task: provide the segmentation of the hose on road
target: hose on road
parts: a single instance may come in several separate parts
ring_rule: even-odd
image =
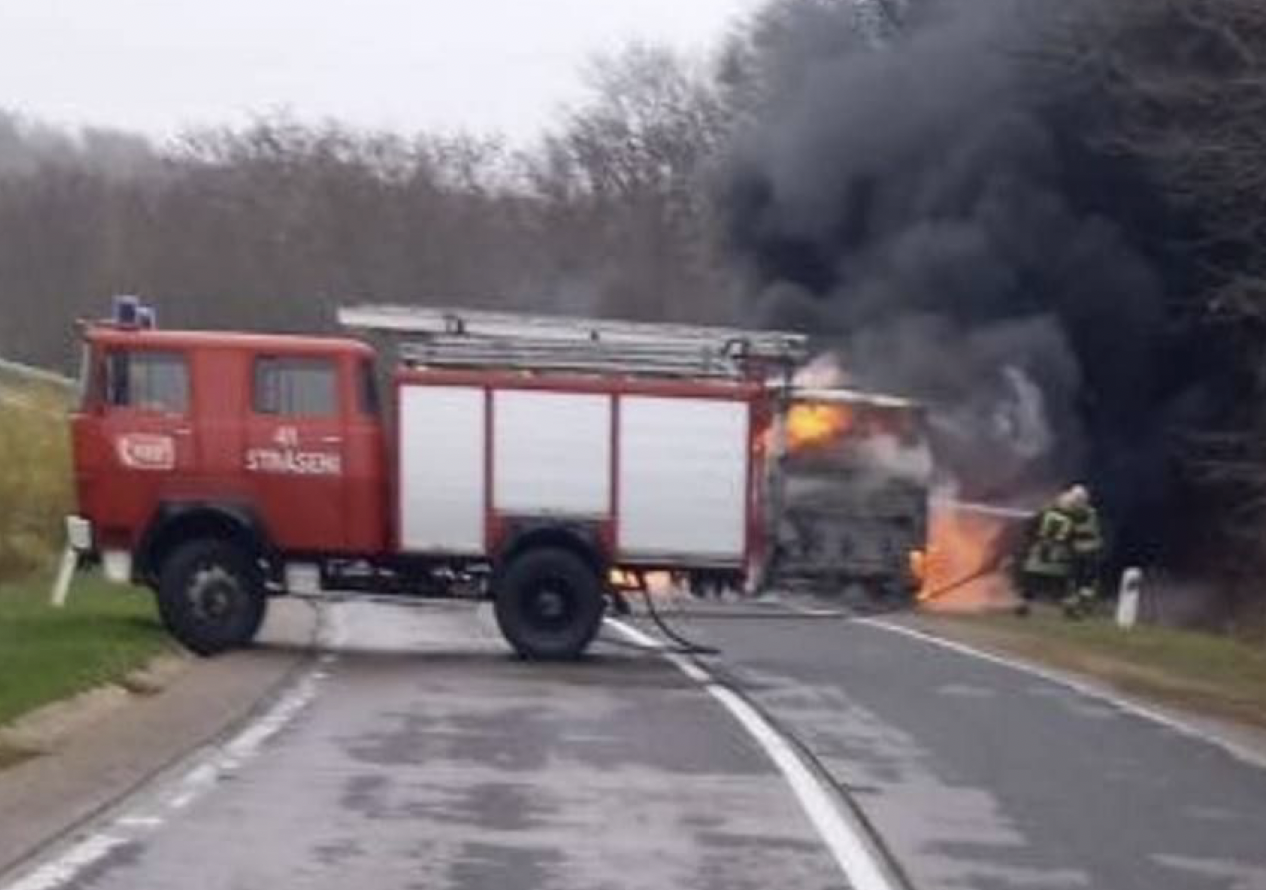
[[[669,639],[681,647],[682,654],[701,655],[720,655],[720,649],[694,641],[677,632],[663,619],[644,584],[640,589],[644,603],[650,616],[658,629]]]
[[[793,730],[787,722],[781,719],[759,701],[755,693],[732,671],[720,665],[697,665],[705,670],[711,682],[726,689],[741,699],[793,748],[802,761],[824,785],[831,789],[842,805],[846,807],[854,822],[864,833],[873,853],[879,857],[890,880],[903,890],[915,890],[915,885],[894,851],[877,826],[857,800],[856,795],[862,789],[839,779],[808,742]]]
[[[702,610],[674,610],[673,616],[707,620],[730,619],[747,619],[760,621],[781,620],[831,620],[848,621],[879,618],[909,612],[917,603],[911,601],[892,604],[882,604],[869,608],[826,608],[811,610],[784,607],[780,610],[771,607],[730,609],[724,611]],[[673,645],[648,646],[604,636],[604,642],[617,647],[637,651],[689,655],[714,656],[723,654],[723,650],[690,638],[673,628],[657,606],[648,590],[643,587],[639,589],[648,616],[661,633]],[[958,579],[951,587],[961,586],[978,577],[974,574],[971,578]]]

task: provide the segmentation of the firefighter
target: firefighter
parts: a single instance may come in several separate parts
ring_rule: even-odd
[[[1087,489],[1081,485],[1073,485],[1057,497],[1053,503],[1039,514],[1020,564],[1020,589],[1023,602],[1016,611],[1026,616],[1034,599],[1045,597],[1059,601],[1067,618],[1079,618],[1087,614],[1097,595],[1097,582],[1103,547],[1098,517]]]
[[[1064,614],[1070,618],[1081,618],[1089,613],[1098,595],[1098,587],[1103,557],[1104,545],[1098,513],[1094,506],[1088,489],[1081,485],[1075,485],[1068,491],[1072,517],[1074,522],[1070,542],[1072,554],[1072,568],[1070,588],[1063,602]]]

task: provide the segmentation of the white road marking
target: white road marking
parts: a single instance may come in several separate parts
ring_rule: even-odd
[[[660,641],[619,620],[607,619],[608,623],[637,645],[662,649],[661,654],[692,680],[698,683],[732,715],[762,749],[787,781],[805,813],[854,890],[892,890],[896,888],[856,820],[805,763],[780,732],[743,698],[714,680],[706,670],[687,658],[663,648]]]
[[[1134,716],[1153,722],[1182,735],[1216,746],[1238,760],[1256,767],[1266,769],[1266,756],[1211,731],[1205,730],[1174,716],[1152,708],[1131,699],[1116,695],[1097,685],[1056,670],[1045,668],[1020,659],[1014,659],[981,650],[962,643],[880,619],[862,618],[854,622],[921,641],[951,651],[1034,676],[1051,683],[1062,686],[1087,697],[1099,700]]]
[[[321,681],[328,677],[327,667],[337,659],[337,651],[326,651],[272,707],[249,723],[227,743],[213,748],[158,798],[167,815],[157,815],[152,812],[152,799],[114,818],[106,831],[99,831],[63,851],[60,855],[13,882],[3,886],[0,890],[59,890],[77,879],[85,869],[101,860],[117,847],[138,839],[145,833],[159,830],[171,815],[189,806],[225,777],[259,754],[264,744],[288,725],[317,695]],[[318,626],[317,646],[335,650],[344,642],[344,629],[337,613],[331,610],[322,613]]]
[[[167,805],[170,810],[177,811],[182,810],[192,803],[197,798],[198,793],[192,789],[186,789],[174,795],[167,800]]]
[[[7,890],[55,890],[73,880],[85,869],[105,858],[110,852],[128,842],[126,838],[104,834],[95,834],[68,849],[61,857],[37,869],[15,883],[9,885]]]
[[[177,783],[174,793],[167,799],[167,806],[174,810],[184,809],[231,773],[256,756],[265,743],[284,728],[315,699],[321,682],[329,676],[326,667],[335,659],[337,653],[325,652],[318,661],[319,667],[310,668],[292,688],[266,712],[254,720],[229,741],[216,749],[204,760],[188,771]],[[320,644],[328,648],[342,643],[342,626],[335,616],[330,625],[322,624]]]
[[[821,607],[806,606],[790,601],[784,601],[782,607],[796,614],[807,617],[825,618],[848,617],[849,613],[843,610]]]

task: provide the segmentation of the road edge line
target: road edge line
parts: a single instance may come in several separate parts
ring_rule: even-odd
[[[307,650],[242,716],[172,758],[0,870],[0,890],[58,890],[76,880],[84,871],[130,840],[118,835],[130,829],[148,832],[164,827],[168,817],[151,815],[151,809],[179,811],[201,793],[209,775],[215,780],[255,756],[263,743],[286,727],[315,697],[315,687],[336,655],[327,649],[341,642],[342,626],[318,609]],[[145,806],[140,799],[152,794],[158,807]],[[91,832],[76,841],[70,839],[90,828]]]
[[[1067,672],[1028,661],[991,652],[942,636],[882,619],[856,618],[854,622],[924,642],[953,652],[1014,670],[1069,689],[1081,695],[1107,703],[1127,714],[1162,726],[1187,738],[1214,746],[1238,761],[1266,770],[1266,755],[1160,709],[1116,692],[1102,685]]]
[[[898,890],[903,885],[890,877],[883,856],[875,850],[866,830],[838,799],[838,791],[826,785],[789,740],[748,701],[718,680],[702,666],[680,654],[663,649],[661,642],[625,622],[609,618],[605,621],[632,642],[653,649],[706,691],[730,714],[756,743],[779,771],[791,789],[803,811],[854,890]]]

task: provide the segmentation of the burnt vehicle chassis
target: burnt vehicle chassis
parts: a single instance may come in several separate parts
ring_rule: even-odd
[[[798,405],[824,405],[847,415],[839,430],[829,436],[797,443],[794,428],[772,457],[775,510],[772,531],[774,545],[769,575],[770,588],[807,592],[858,607],[893,606],[912,601],[919,588],[918,557],[927,547],[931,477],[931,460],[922,407],[904,400],[838,391],[797,391],[790,399],[788,417]]]

